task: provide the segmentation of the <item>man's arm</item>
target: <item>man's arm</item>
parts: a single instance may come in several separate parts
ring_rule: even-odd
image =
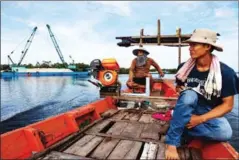
[[[153,65],[160,75],[162,78],[164,75],[164,74],[162,70],[158,64],[152,59],[152,65]]]
[[[136,66],[136,62],[137,61],[133,60],[130,67],[129,72],[129,81],[133,81],[134,74],[135,64]]]
[[[212,119],[216,118],[221,117],[232,110],[233,109],[234,101],[234,96],[229,96],[225,98],[223,98],[223,103],[215,107],[215,108],[208,112],[204,114],[199,116],[197,115],[192,115],[192,116],[189,123],[187,124],[187,128],[189,128],[189,129],[194,127],[198,125],[211,119]]]
[[[176,91],[178,94],[179,96],[180,92],[182,92],[185,88],[185,86],[177,84],[176,87]]]
[[[230,96],[222,99],[223,101],[223,103],[217,106],[213,109],[205,114],[201,115],[201,116],[203,120],[203,121],[207,121],[211,119],[220,117],[231,111],[233,109],[234,101],[234,96]]]

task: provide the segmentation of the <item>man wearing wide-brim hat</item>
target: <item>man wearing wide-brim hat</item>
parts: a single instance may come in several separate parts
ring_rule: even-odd
[[[192,34],[191,38],[185,41],[189,43],[189,49],[191,58],[187,61],[179,65],[177,74],[176,75],[176,89],[179,95],[177,102],[174,109],[173,116],[170,122],[170,126],[165,139],[166,146],[165,155],[165,159],[179,159],[177,149],[182,143],[181,135],[187,135],[186,137],[200,138],[205,140],[224,141],[230,140],[232,133],[231,127],[224,115],[232,110],[234,95],[239,94],[239,80],[234,70],[225,64],[219,61],[217,57],[212,53],[213,49],[221,52],[224,50],[220,45],[216,44],[218,33],[208,29],[196,29]]]
[[[145,88],[146,81],[145,77],[150,77],[150,88],[152,89],[153,84],[153,80],[152,75],[148,72],[150,72],[150,67],[153,66],[154,66],[162,78],[165,75],[157,63],[151,58],[147,57],[149,54],[149,52],[145,49],[143,47],[139,47],[139,48],[133,50],[133,54],[138,57],[132,60],[131,66],[129,70],[129,78],[127,82],[127,84],[128,88],[132,89],[137,88]]]

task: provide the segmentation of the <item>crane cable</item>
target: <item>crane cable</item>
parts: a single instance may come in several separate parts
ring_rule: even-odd
[[[28,34],[15,48],[9,55],[14,53],[15,50],[28,38]]]

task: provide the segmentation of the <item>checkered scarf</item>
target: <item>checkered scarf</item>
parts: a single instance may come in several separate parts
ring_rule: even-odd
[[[137,55],[136,62],[136,66],[139,67],[140,67],[146,64],[147,59],[147,55],[145,53],[144,55],[138,56]]]
[[[212,95],[215,96],[220,97],[221,93],[222,83],[222,79],[221,72],[220,63],[218,59],[215,55],[211,55],[213,56],[208,76],[204,86],[206,92],[203,96],[207,99],[210,100]],[[190,58],[179,70],[176,74],[176,77],[183,82],[185,82],[189,74],[193,68],[195,64],[195,59]]]

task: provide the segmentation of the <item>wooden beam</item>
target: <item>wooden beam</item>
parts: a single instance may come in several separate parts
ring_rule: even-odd
[[[153,122],[144,122],[142,121],[138,122],[140,121],[126,120],[119,120],[112,118],[113,119],[109,119],[105,121],[115,122],[118,123],[116,122],[125,123],[140,124],[149,124]],[[164,126],[167,122],[159,120],[156,120],[152,123],[155,123],[159,125]]]
[[[154,140],[150,139],[149,141],[149,139],[135,138],[131,138],[123,136],[115,135],[110,135],[102,133],[97,133],[95,134],[90,134],[93,135],[98,136],[111,138],[125,140],[137,141],[141,142],[145,142],[150,143],[150,142],[152,143],[161,144],[163,143],[159,140]]]
[[[178,50],[178,65],[181,64],[181,28],[178,28],[176,32],[177,32],[178,40],[178,45],[179,43]]]
[[[160,45],[172,47],[178,47],[179,45],[179,43],[161,43]],[[155,46],[159,44],[155,43],[143,43],[143,45],[151,46]],[[180,45],[182,46],[180,47],[185,47],[189,45],[185,43],[184,43]],[[141,45],[138,43],[131,43],[131,45],[135,46],[136,45]]]
[[[140,41],[139,46],[142,47],[143,47],[143,39],[144,33],[144,29],[141,29],[140,32]]]
[[[158,27],[157,34],[158,32],[157,37],[157,42],[159,46],[161,42],[160,39],[160,35],[161,37],[160,32],[160,20],[158,20]]]
[[[47,155],[42,159],[46,160],[44,159],[51,159],[49,160],[54,159],[80,159],[89,160],[93,158],[89,158],[82,156],[76,155],[64,153],[55,151],[52,151],[51,153]]]
[[[134,96],[126,95],[123,95],[119,96],[113,96],[114,99],[127,100],[141,101],[144,100],[176,100],[179,98],[173,97],[168,97],[152,96],[143,96],[145,97],[139,96]]]
[[[124,39],[125,38],[126,39],[127,38],[140,39],[140,36],[125,36],[123,37],[116,37],[116,39]],[[177,38],[177,34],[172,34],[174,35],[162,35],[159,37],[164,38]],[[157,35],[143,35],[142,37],[143,39],[152,38],[157,38]],[[191,36],[191,34],[182,34],[181,37],[184,38],[190,38]]]

